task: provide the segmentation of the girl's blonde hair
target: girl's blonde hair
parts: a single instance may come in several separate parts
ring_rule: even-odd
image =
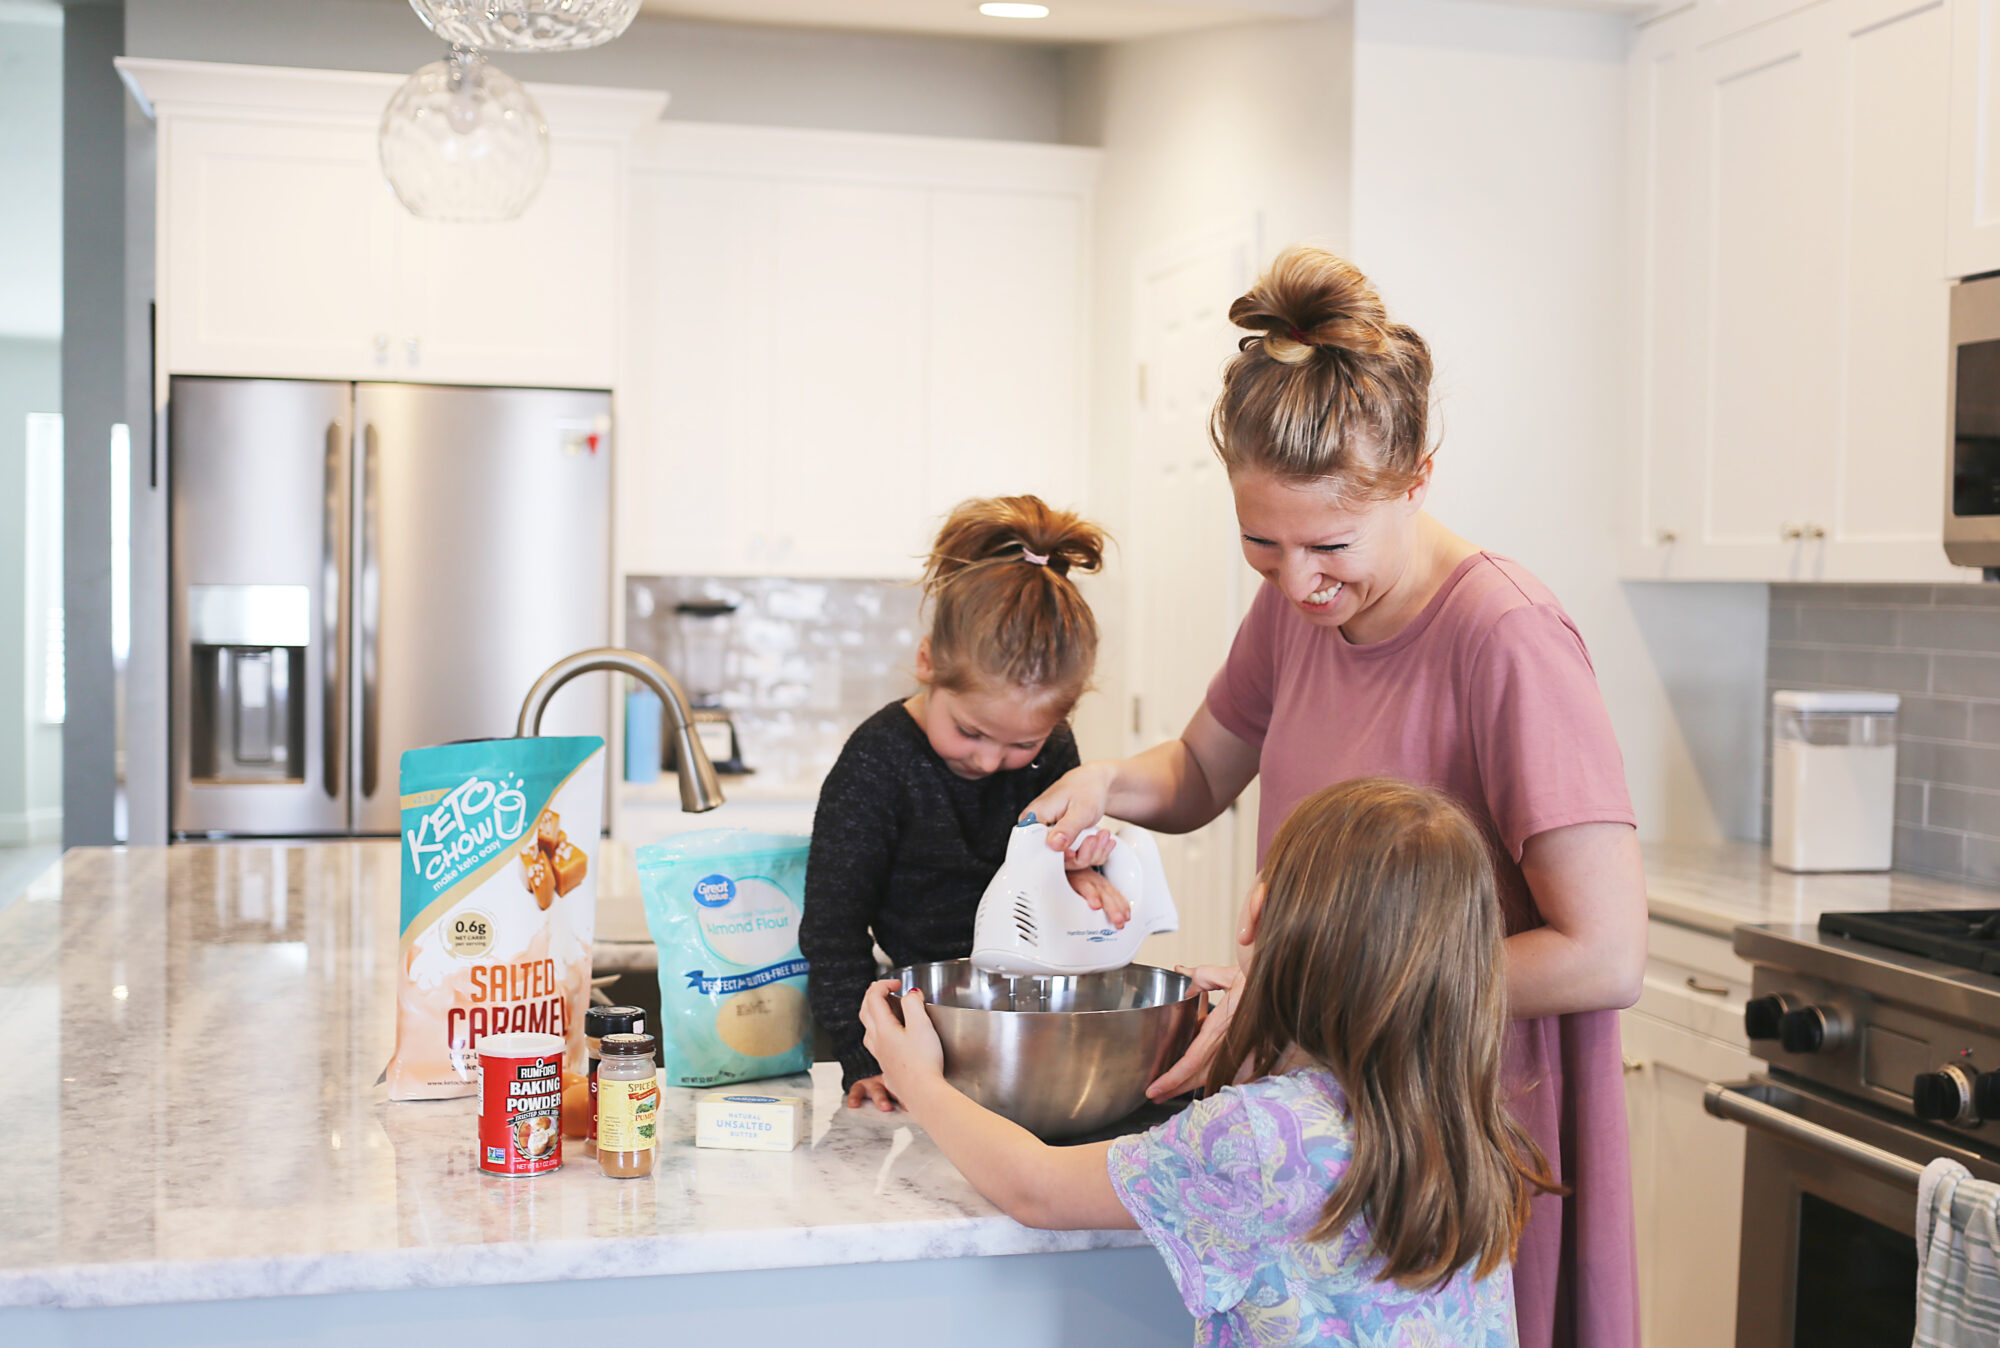
[[[1539,1151],[1504,1109],[1500,1071],[1507,1010],[1501,959],[1502,921],[1489,845],[1465,811],[1436,791],[1383,777],[1338,783],[1305,799],[1282,825],[1265,860],[1263,910],[1241,998],[1211,1067],[1210,1090],[1220,1090],[1243,1068],[1267,1076],[1293,1048],[1333,1072],[1346,1094],[1355,1134],[1352,1158],[1309,1238],[1327,1240],[1365,1216],[1386,1277],[1408,1287],[1437,1287],[1468,1263],[1482,1279],[1513,1255],[1533,1191],[1557,1188]]]
[[[934,610],[929,639],[933,684],[958,693],[997,685],[1051,696],[1065,715],[1087,688],[1097,652],[1098,632],[1093,613],[1069,573],[1099,570],[1108,538],[1103,530],[1075,513],[1054,509],[1033,495],[967,500],[954,509],[940,530],[924,574],[924,590]]]
[[[1223,389],[1211,416],[1211,439],[1229,472],[1251,467],[1291,481],[1333,479],[1362,500],[1400,496],[1422,481],[1429,457],[1428,418],[1432,359],[1428,346],[1412,328],[1391,322],[1378,292],[1351,262],[1323,250],[1296,246],[1281,253],[1253,288],[1230,305],[1230,319],[1251,332],[1225,369]]]

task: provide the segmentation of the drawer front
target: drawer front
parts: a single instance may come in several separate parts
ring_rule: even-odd
[[[1655,920],[1649,927],[1650,948],[1642,993],[1636,1009],[1668,1023],[1732,1045],[1748,1047],[1743,1028],[1743,1008],[1751,993],[1751,965],[1737,957],[1726,939]]]

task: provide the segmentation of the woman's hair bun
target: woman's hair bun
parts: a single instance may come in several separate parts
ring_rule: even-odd
[[[1258,334],[1241,340],[1242,350],[1261,342],[1264,353],[1285,364],[1303,364],[1321,350],[1340,350],[1363,356],[1380,356],[1390,349],[1392,338],[1388,316],[1379,294],[1361,271],[1345,259],[1322,250],[1298,246],[1281,253],[1264,276],[1229,308],[1231,321]]]
[[[944,580],[972,565],[996,561],[1025,562],[1029,554],[1046,559],[1046,569],[1058,576],[1067,576],[1071,571],[1094,572],[1103,566],[1107,537],[1102,529],[1074,512],[1055,509],[1033,495],[967,500],[954,509],[940,530],[925,572],[925,589],[933,593]]]

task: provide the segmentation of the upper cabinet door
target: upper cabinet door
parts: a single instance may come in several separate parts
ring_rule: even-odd
[[[192,117],[173,118],[163,126],[159,159],[162,222],[166,236],[159,287],[163,343],[175,372],[306,377],[349,377],[380,372],[395,330],[393,290],[401,208],[383,183],[372,130],[283,119],[222,120]]]
[[[937,241],[928,238],[925,192],[916,187],[862,182],[792,182],[778,187],[772,291],[757,343],[742,353],[764,372],[772,419],[770,564],[779,574],[909,576],[920,566],[925,544],[927,457],[922,439],[924,408],[929,390],[925,368],[926,254]]]
[[[1085,203],[1076,196],[1045,191],[936,191],[929,201],[928,368],[924,439],[930,469],[927,506],[934,515],[969,497],[1034,493],[1055,506],[1078,507],[1083,474],[1086,359],[1083,338]]]
[[[1950,15],[1945,0],[1846,0],[1838,12],[1835,109],[1831,118],[1841,149],[1836,239],[1839,245],[1837,351],[1828,471],[1809,476],[1805,519],[1827,530],[1819,575],[1830,580],[1954,578],[1966,574],[1946,561],[1941,547],[1941,505],[1945,492],[1947,327],[1950,284],[1945,277],[1945,232],[1939,224],[1947,202]]]
[[[1744,567],[1781,576],[1802,518],[1804,484],[1833,428],[1825,376],[1830,372],[1835,252],[1830,239],[1837,183],[1835,141],[1820,112],[1827,107],[1831,54],[1813,40],[1820,15],[1810,12],[1719,44],[1702,54],[1699,66],[1708,191],[1701,247],[1709,305],[1700,384],[1708,393],[1707,423],[1696,449],[1702,468],[1704,545],[1730,551]]]
[[[1626,575],[1668,578],[1685,573],[1690,556],[1700,558],[1703,464],[1692,451],[1706,436],[1707,387],[1703,362],[1709,289],[1704,283],[1704,206],[1708,182],[1703,170],[1701,108],[1691,16],[1682,15],[1649,27],[1640,34],[1631,61],[1628,99],[1633,169],[1630,197],[1638,321],[1637,394],[1634,410],[1635,458],[1629,470],[1628,509],[1620,535],[1620,554]]]
[[[1950,0],[1952,37],[1949,150],[1949,207],[1947,237],[1947,271],[1953,278],[2000,270],[2000,0]]]
[[[423,221],[402,213],[404,271],[399,293],[398,345],[390,356],[398,378],[441,382],[610,387],[616,370],[618,266],[622,233],[619,206],[620,154],[611,144],[558,140],[551,146],[551,167],[541,190],[519,219],[501,223],[458,224]]]

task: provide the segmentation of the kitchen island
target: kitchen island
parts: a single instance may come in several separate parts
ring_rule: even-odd
[[[1186,1344],[1193,1329],[1161,1262],[1136,1232],[1040,1232],[1021,1227],[983,1201],[905,1115],[843,1109],[832,1064],[769,1087],[810,1097],[810,1140],[789,1155],[694,1149],[693,1091],[668,1091],[659,1161],[650,1178],[614,1182],[577,1148],[562,1171],[532,1180],[485,1177],[474,1164],[474,1101],[390,1102],[377,1080],[394,1042],[398,844],[364,841],[75,850],[0,913],[0,1025],[9,1065],[8,1146],[0,1150],[0,1344],[348,1343],[427,1332],[519,1342],[541,1326],[573,1343],[579,1332],[755,1344],[808,1335],[815,1348],[920,1335],[929,1344]],[[629,858],[607,851],[602,904],[614,934],[635,912]]]

